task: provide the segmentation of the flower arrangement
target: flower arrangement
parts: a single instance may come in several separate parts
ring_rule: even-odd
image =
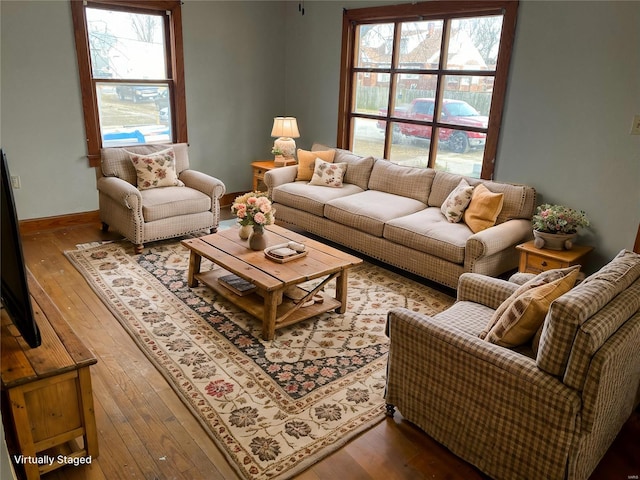
[[[584,211],[578,211],[574,209],[559,205],[544,204],[537,207],[537,211],[532,219],[533,229],[540,232],[560,234],[575,234],[580,227],[588,227],[590,223]]]
[[[273,223],[275,211],[272,207],[271,201],[267,197],[266,193],[262,192],[249,192],[236,198],[231,208],[232,212],[235,213],[239,221],[240,225],[245,226],[249,225],[262,227]]]

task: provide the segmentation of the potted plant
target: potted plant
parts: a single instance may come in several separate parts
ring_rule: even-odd
[[[275,147],[273,147],[271,153],[274,155],[276,163],[278,163],[278,161],[283,161],[284,156],[284,152],[279,148]]]
[[[534,245],[538,248],[547,248],[553,250],[571,249],[573,245],[573,241],[577,235],[578,229],[588,227],[590,223],[584,211],[579,211],[565,206],[559,205],[544,204],[537,207],[537,211],[532,220],[534,239]]]

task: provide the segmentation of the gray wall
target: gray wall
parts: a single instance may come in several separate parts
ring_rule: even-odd
[[[587,211],[594,228],[581,240],[597,246],[589,269],[599,266],[623,248],[632,247],[640,216],[640,136],[629,136],[632,116],[640,113],[640,2],[521,1],[503,127],[496,165],[496,179],[533,185],[540,193],[540,201],[566,204]],[[187,103],[192,166],[222,178],[231,192],[250,189],[250,161],[270,158],[272,116],[289,114],[298,118],[302,137],[296,142],[303,148],[316,141],[335,145],[343,8],[404,2],[305,1],[305,16],[298,14],[298,2],[223,2],[186,0],[183,9]],[[86,166],[82,115],[70,11],[68,1],[5,1],[0,2],[1,30],[1,95],[0,140],[9,157],[13,175],[20,175],[23,187],[15,192],[19,216],[25,219],[97,210],[94,171]]]

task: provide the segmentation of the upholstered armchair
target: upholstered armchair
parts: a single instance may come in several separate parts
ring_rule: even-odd
[[[140,253],[147,242],[180,236],[200,231],[216,232],[219,223],[220,213],[219,200],[225,192],[225,185],[220,180],[189,168],[188,147],[185,143],[170,145],[154,145],[108,148],[102,150],[101,167],[97,173],[97,187],[99,194],[99,211],[104,230],[113,229],[124,236],[134,244],[136,253]]]
[[[608,264],[551,302],[533,339],[517,347],[508,348],[478,336],[488,327],[495,313],[510,296],[514,302],[520,295],[511,296],[522,285],[473,273],[460,276],[457,302],[446,311],[431,317],[400,308],[389,311],[387,329],[390,341],[386,398],[389,415],[397,408],[403,416],[453,452],[496,480],[537,479],[588,479],[633,410],[640,378],[640,255],[623,250]]]

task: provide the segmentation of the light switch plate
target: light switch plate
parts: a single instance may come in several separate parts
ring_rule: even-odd
[[[635,115],[633,121],[630,133],[632,135],[640,135],[640,115]]]

